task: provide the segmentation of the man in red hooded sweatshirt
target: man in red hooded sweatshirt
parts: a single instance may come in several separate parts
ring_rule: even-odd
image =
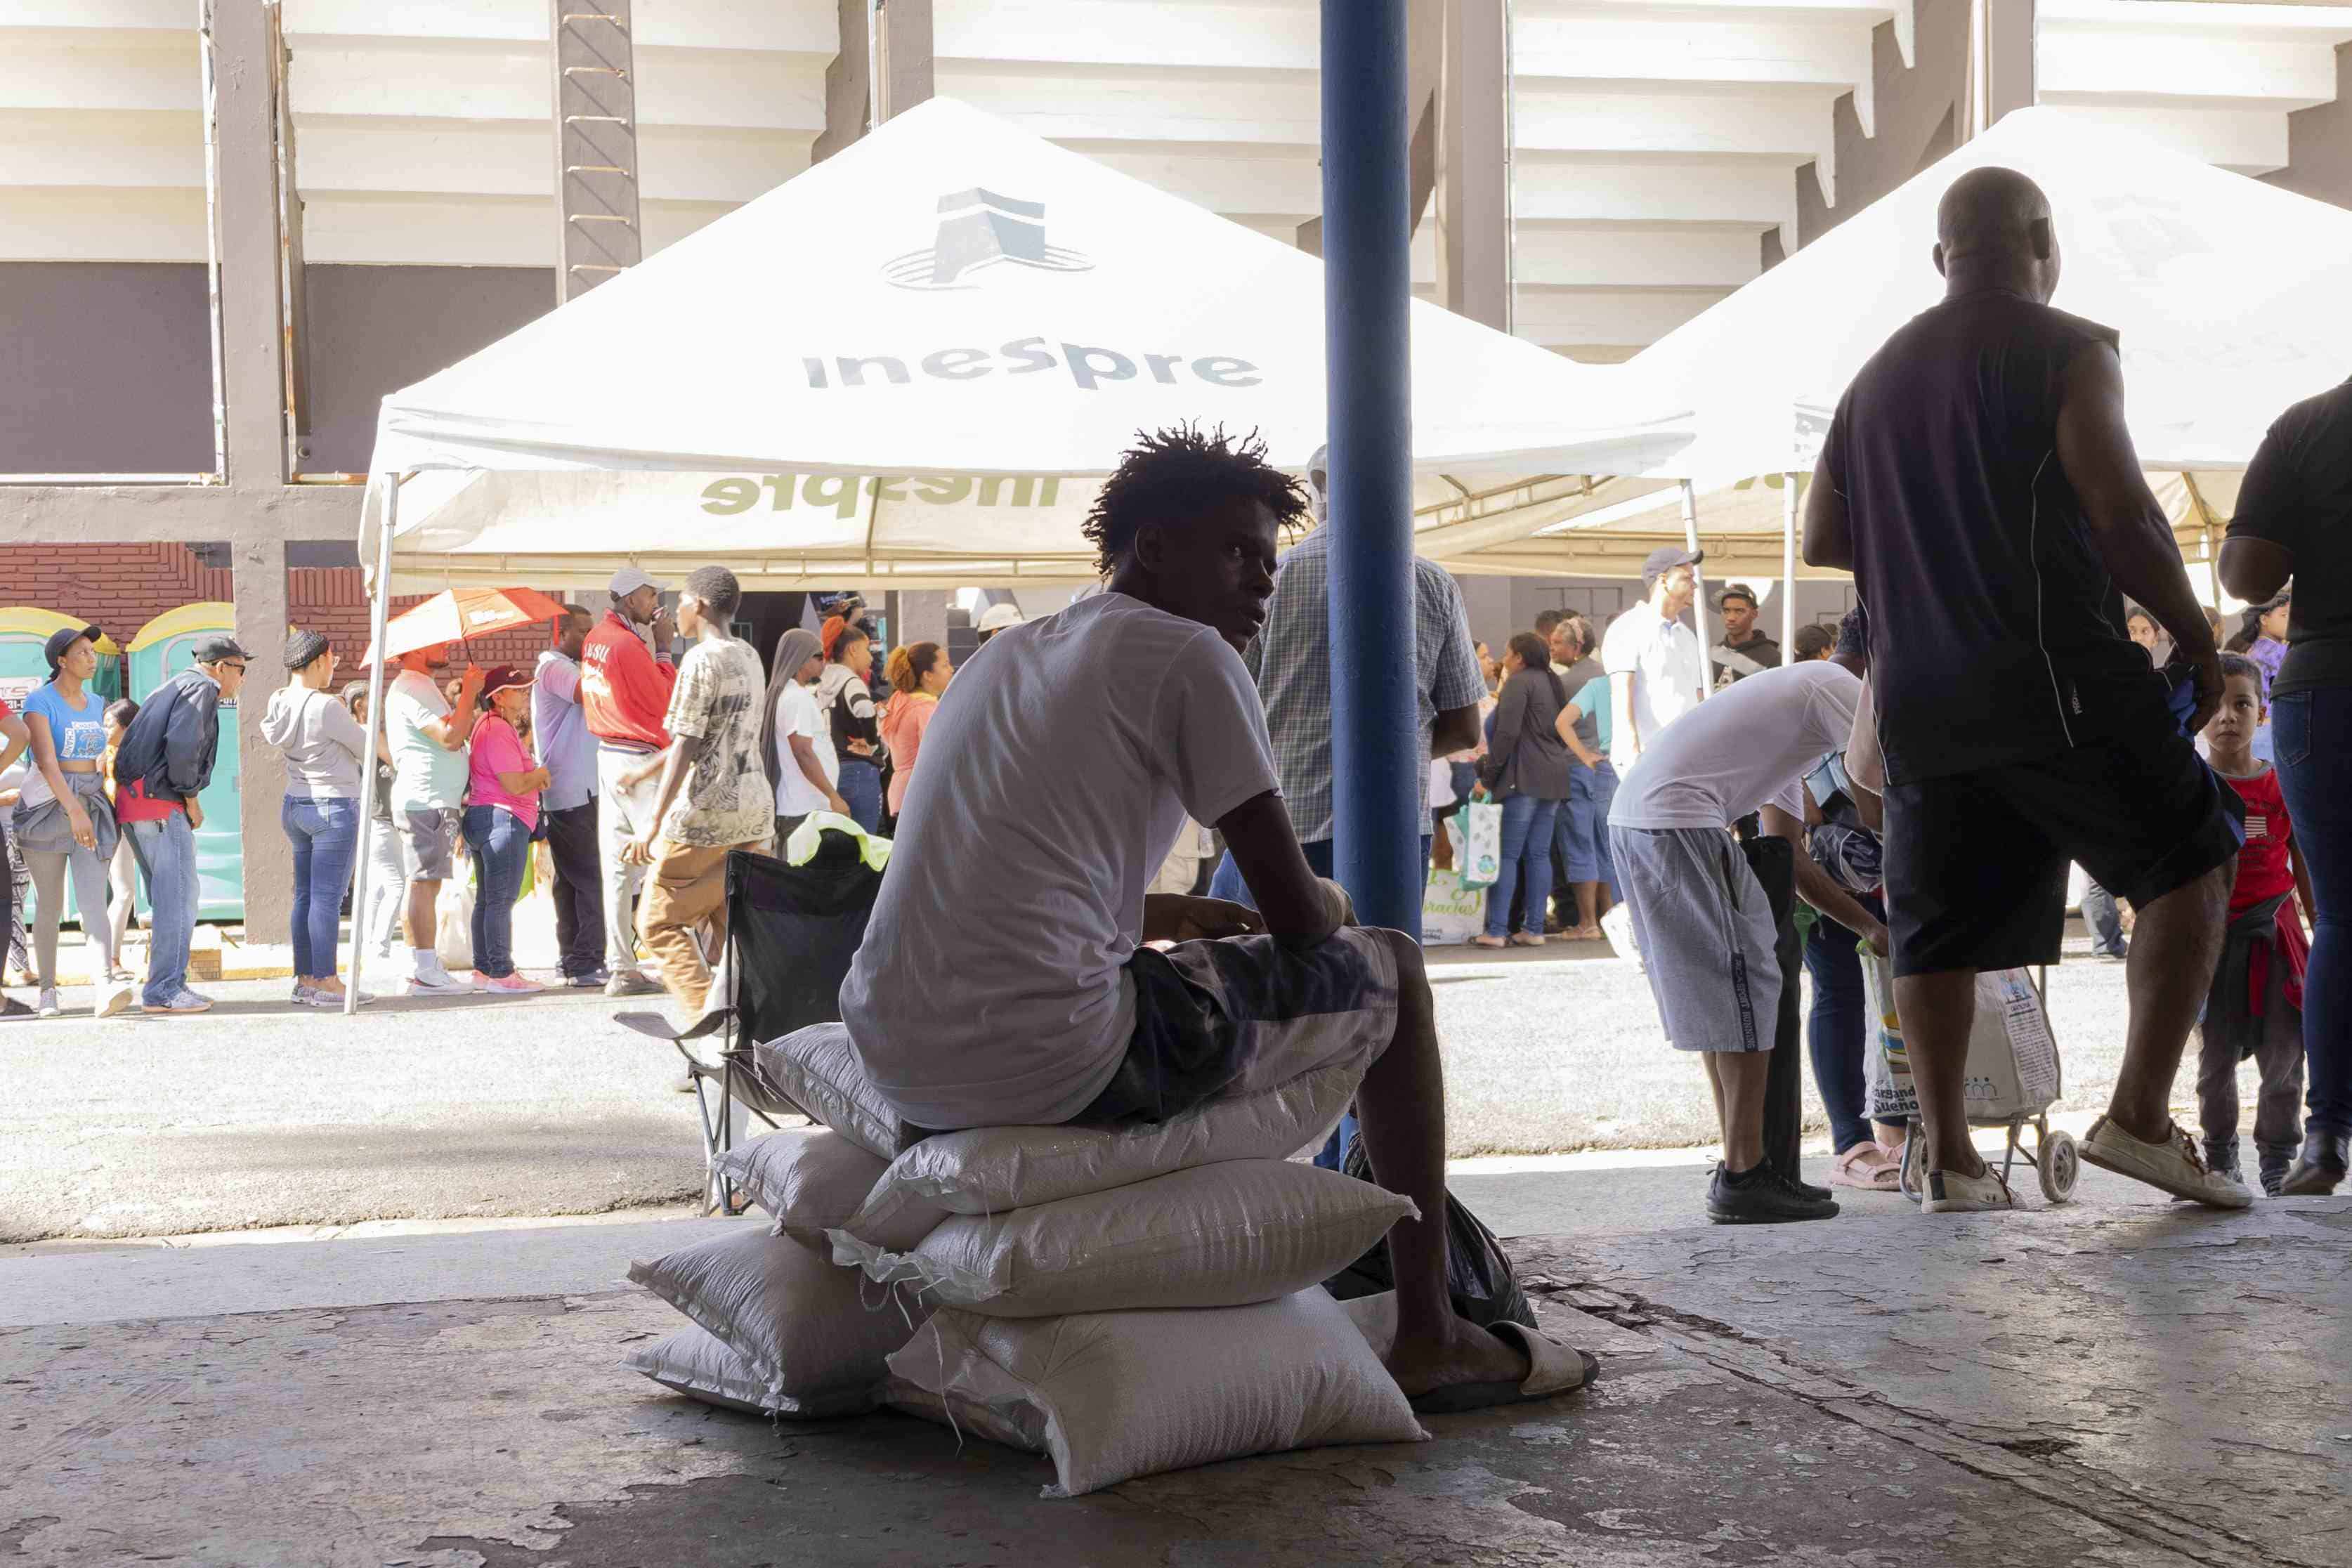
[[[662,586],[634,566],[618,571],[608,584],[612,608],[586,637],[581,658],[580,696],[586,727],[597,741],[599,848],[604,896],[609,996],[658,994],[663,987],[640,969],[635,950],[634,902],[646,870],[624,858],[624,848],[654,826],[655,780],[671,739],[663,723],[677,673],[669,650],[675,626],[660,604]]]

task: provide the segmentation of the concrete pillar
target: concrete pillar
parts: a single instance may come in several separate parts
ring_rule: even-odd
[[[1438,300],[1447,308],[1497,330],[1507,331],[1510,324],[1506,20],[1502,0],[1445,0],[1443,20],[1442,72],[1437,101],[1436,209],[1438,226]]]
[[[2013,110],[2032,106],[2036,98],[2035,62],[2036,0],[1979,0],[1983,7],[1982,39],[1984,125],[1988,127]]]
[[[260,721],[268,691],[286,678],[279,658],[287,629],[286,551],[274,501],[287,486],[286,321],[281,293],[276,135],[282,76],[279,53],[268,9],[247,0],[215,0],[205,6],[213,61],[217,178],[215,210],[220,271],[218,312],[232,562],[236,637],[253,657],[237,719],[244,767],[239,805],[247,927],[255,941],[281,941],[291,910],[291,855],[279,823],[282,791],[274,754],[260,740]]]
[[[839,52],[825,72],[826,126],[813,146],[813,161],[822,161],[865,135],[869,119],[877,123],[935,95],[933,0],[880,0],[879,10],[869,16],[869,0],[838,0]],[[870,89],[873,75],[869,52],[869,19],[881,52],[881,103],[875,105]]]
[[[898,643],[905,647],[926,641],[946,644],[948,638],[947,611],[952,595],[944,590],[908,591],[898,595],[902,623],[895,628]]]

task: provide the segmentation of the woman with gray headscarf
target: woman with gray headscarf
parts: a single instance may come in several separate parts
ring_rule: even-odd
[[[837,790],[839,764],[829,725],[819,710],[814,689],[825,666],[821,640],[815,632],[795,627],[779,638],[767,688],[762,732],[762,759],[774,791],[779,853],[784,840],[808,814],[822,810],[849,816],[849,806]]]
[[[330,692],[338,659],[323,634],[296,629],[287,638],[284,659],[292,678],[270,697],[262,725],[263,738],[282,753],[286,783],[280,822],[294,849],[294,896],[291,926],[295,1005],[341,1007],[345,990],[337,972],[336,951],[341,900],[350,882],[359,835],[362,779],[369,745],[365,731],[346,706]]]

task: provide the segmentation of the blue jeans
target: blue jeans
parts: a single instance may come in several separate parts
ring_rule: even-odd
[[[495,806],[476,805],[466,808],[463,826],[465,840],[476,858],[478,875],[470,931],[475,970],[490,978],[504,978],[515,973],[511,954],[511,920],[530,849],[530,830],[513,813]]]
[[[1620,898],[1607,823],[1619,783],[1612,764],[1604,759],[1596,769],[1576,765],[1570,774],[1570,795],[1558,813],[1556,831],[1564,874],[1571,883],[1594,882],[1606,884],[1612,901]]]
[[[175,811],[163,819],[129,824],[136,853],[147,869],[152,910],[148,976],[142,990],[143,1005],[165,1006],[185,990],[190,952],[200,897],[194,832],[184,811]]]
[[[2095,952],[2110,957],[2124,957],[2127,952],[2118,905],[2114,896],[2093,879],[2086,887],[2082,901],[2082,913],[2092,938]]]
[[[876,764],[864,759],[843,757],[839,762],[837,790],[850,808],[850,814],[869,834],[879,829],[885,802],[879,770]]]
[[[341,900],[350,885],[358,838],[359,804],[354,799],[322,799],[288,795],[281,805],[281,825],[293,847],[294,875],[291,932],[294,971],[298,979],[332,978],[337,972],[336,954]]]
[[[1854,934],[1826,915],[1816,915],[1806,940],[1802,961],[1813,983],[1813,997],[1808,1022],[1808,1041],[1814,1079],[1830,1122],[1833,1149],[1840,1153],[1873,1137],[1873,1125],[1866,1113],[1865,1056],[1869,1036],[1864,978]],[[1874,915],[1883,918],[1883,907],[1875,896],[1857,895],[1858,900]]]
[[[2272,726],[2281,786],[2313,885],[2318,912],[2305,982],[2303,1016],[2310,1130],[2336,1134],[2352,1133],[2352,688],[2320,688],[2288,693],[2273,702]]]
[[[1552,878],[1550,858],[1559,802],[1517,793],[1503,798],[1499,872],[1487,898],[1486,929],[1488,937],[1505,936],[1514,897],[1525,883],[1521,929],[1538,935],[1543,931]]]

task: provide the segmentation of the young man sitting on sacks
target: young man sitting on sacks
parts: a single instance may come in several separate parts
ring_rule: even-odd
[[[1215,1099],[1259,1094],[1338,1063],[1358,1070],[1361,1135],[1381,1184],[1410,1198],[1420,1213],[1389,1233],[1399,1300],[1388,1369],[1419,1410],[1465,1408],[1555,1394],[1591,1380],[1592,1358],[1506,1323],[1503,1337],[1455,1316],[1447,1295],[1443,1081],[1430,991],[1414,938],[1356,925],[1345,893],[1310,871],[1282,801],[1260,701],[1240,655],[1264,626],[1281,536],[1307,510],[1298,483],[1265,463],[1262,443],[1180,427],[1144,437],[1105,483],[1085,526],[1108,579],[1107,591],[998,635],[960,670],[929,730],[868,930],[840,997],[852,1048],[873,1085],[903,1120],[902,1147],[937,1131],[991,1126],[1160,1122]],[[1221,830],[1259,907],[1146,891],[1188,816]]]

